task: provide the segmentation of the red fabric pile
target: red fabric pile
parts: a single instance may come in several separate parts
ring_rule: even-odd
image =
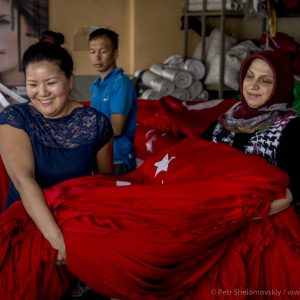
[[[262,293],[297,290],[300,286],[300,279],[297,273],[300,267],[300,232],[299,223],[292,208],[271,217],[267,217],[271,201],[284,197],[288,181],[286,175],[260,158],[244,154],[226,145],[218,145],[195,139],[187,139],[164,150],[145,161],[139,169],[120,177],[92,176],[66,181],[45,191],[48,203],[64,234],[67,250],[67,267],[54,267],[55,253],[41,236],[19,202],[13,205],[0,216],[0,299],[11,300],[58,300],[70,284],[70,273],[75,275],[100,294],[125,300],[156,299],[206,299],[294,299],[286,294],[262,296]],[[265,218],[253,221],[258,215]]]
[[[6,199],[8,192],[9,185],[10,181],[7,173],[4,166],[0,155],[0,214],[4,207]]]
[[[167,147],[171,146],[187,137],[194,137],[199,138],[208,126],[217,119],[219,115],[229,109],[238,100],[212,100],[207,102],[191,101],[184,105],[183,102],[172,97],[167,96],[159,100],[138,100],[138,112],[136,133],[135,144],[137,157],[143,160]]]

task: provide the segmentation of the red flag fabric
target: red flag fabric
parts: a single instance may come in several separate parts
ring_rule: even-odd
[[[223,100],[212,100],[208,102],[199,102],[194,101],[186,104],[179,100],[169,96],[166,96],[159,100],[138,100],[138,114],[137,123],[150,128],[181,137],[200,137],[206,128],[214,121],[215,121],[220,114],[228,110],[231,106],[238,101],[233,99]]]
[[[172,135],[171,134],[137,124],[136,128],[135,143],[135,147],[136,155],[139,159],[144,160],[157,153],[164,149],[174,145],[183,139],[183,138]]]
[[[4,207],[8,192],[9,185],[10,181],[7,173],[4,166],[0,155],[0,214]]]
[[[195,139],[186,139],[146,160],[137,170],[119,177],[107,177],[98,175],[69,180],[44,191],[47,201],[64,234],[67,252],[67,267],[54,267],[55,253],[41,236],[37,229],[25,212],[21,202],[17,202],[0,216],[0,299],[13,300],[33,300],[38,299],[57,300],[68,288],[73,274],[102,295],[123,299],[189,299],[298,299],[283,294],[284,290],[296,292],[300,285],[300,279],[297,273],[300,267],[300,232],[299,223],[293,209],[288,209],[272,217],[268,216],[270,204],[273,200],[283,198],[288,184],[288,176],[261,158],[244,154],[226,145],[215,144]],[[252,219],[259,216],[264,218],[257,220]],[[280,298],[276,293],[281,292]]]

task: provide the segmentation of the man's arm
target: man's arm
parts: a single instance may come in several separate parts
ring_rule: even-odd
[[[114,136],[116,137],[122,135],[123,131],[127,118],[127,116],[123,114],[112,114],[111,117],[111,122],[113,130]]]

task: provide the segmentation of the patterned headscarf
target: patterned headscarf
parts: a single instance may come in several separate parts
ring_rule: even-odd
[[[240,72],[240,83],[241,101],[235,105],[227,112],[219,118],[220,123],[228,130],[236,132],[253,132],[257,130],[268,126],[273,123],[279,114],[292,111],[291,106],[293,98],[293,88],[294,84],[293,67],[289,58],[282,52],[278,50],[266,50],[264,51],[256,52],[245,58],[241,65]],[[253,60],[258,58],[264,60],[269,65],[273,72],[274,86],[269,98],[263,105],[257,108],[251,108],[246,101],[243,94],[243,82],[249,67]]]

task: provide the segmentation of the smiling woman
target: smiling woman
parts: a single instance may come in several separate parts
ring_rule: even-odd
[[[23,66],[27,93],[31,102],[14,104],[7,107],[0,113],[0,153],[11,182],[5,208],[9,210],[10,206],[21,200],[28,214],[42,234],[49,242],[52,248],[57,250],[56,263],[60,265],[66,263],[66,255],[64,239],[60,228],[47,206],[42,189],[46,188],[68,179],[99,173],[104,174],[111,174],[113,170],[113,163],[112,140],[113,132],[109,119],[103,114],[69,98],[69,94],[73,83],[73,60],[68,51],[61,45],[65,42],[63,34],[46,30],[41,35],[39,42],[29,46],[23,56]]]
[[[17,0],[12,1],[4,0],[0,0],[0,80],[3,84],[10,85],[24,85],[24,77],[20,69],[22,52],[31,44],[36,41],[34,37],[35,37],[48,28],[48,0],[31,0],[27,1]]]
[[[266,50],[253,53],[244,59],[241,65],[240,72],[240,86],[241,100],[226,112],[220,115],[217,120],[209,127],[203,135],[203,138],[210,140],[216,143],[225,143],[230,145],[239,150],[251,155],[256,155],[265,159],[272,164],[289,174],[290,183],[289,187],[293,195],[293,205],[300,217],[300,162],[299,155],[300,149],[299,145],[300,119],[292,108],[294,83],[293,68],[290,58],[281,51]]]

